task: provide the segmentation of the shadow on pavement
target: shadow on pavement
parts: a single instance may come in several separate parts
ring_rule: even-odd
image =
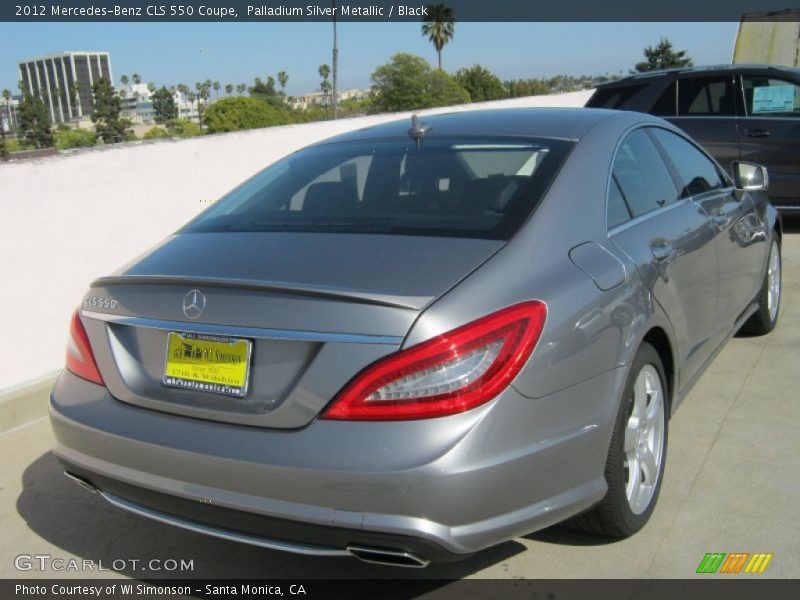
[[[622,540],[571,529],[564,525],[556,525],[546,529],[526,535],[524,538],[533,541],[568,546],[601,546],[615,543]]]
[[[800,233],[800,215],[787,215],[782,215],[782,220],[783,230],[785,234],[795,234]]]
[[[157,523],[112,507],[101,498],[82,489],[64,476],[57,460],[48,452],[29,465],[23,475],[23,489],[16,503],[17,511],[33,532],[51,544],[64,550],[65,555],[51,557],[68,559],[73,555],[99,563],[108,568],[121,559],[127,561],[123,567],[114,569],[132,578],[245,578],[301,579],[380,578],[458,579],[504,561],[526,549],[521,543],[508,542],[473,555],[457,563],[431,566],[425,569],[397,568],[366,564],[351,558],[318,558],[273,551],[214,538]],[[168,559],[193,560],[194,570],[167,572],[157,569]],[[60,577],[59,572],[45,572],[40,577]],[[30,547],[19,551],[32,554],[40,551]],[[147,565],[153,558],[161,562]],[[137,558],[140,564],[130,563]]]

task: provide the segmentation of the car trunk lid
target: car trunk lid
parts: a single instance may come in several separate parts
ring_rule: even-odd
[[[298,428],[310,422],[352,376],[377,359],[398,349],[420,311],[480,266],[503,246],[503,241],[374,235],[287,233],[194,233],[174,235],[148,254],[110,276],[95,282],[84,300],[83,318],[101,371],[111,394],[120,400],[156,410],[219,421],[277,428]],[[249,340],[250,352],[247,393],[242,397],[163,384],[169,332]]]

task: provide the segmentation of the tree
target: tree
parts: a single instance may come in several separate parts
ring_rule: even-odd
[[[273,106],[261,99],[252,97],[227,97],[216,102],[207,109],[205,121],[208,131],[214,133],[266,127],[288,123],[290,119],[288,113]]]
[[[148,82],[147,85],[148,92],[152,95],[156,90],[156,85],[152,82]]]
[[[390,62],[377,68],[371,77],[373,83],[370,107],[371,112],[393,112],[470,102],[469,93],[457,83],[455,79],[440,69],[434,70],[424,58],[409,54],[401,53],[393,56]]]
[[[165,87],[163,85],[160,89],[153,93],[151,97],[156,123],[162,124],[178,117],[178,108],[174,100],[173,93]]]
[[[214,81],[212,85],[213,88],[215,92],[216,98],[217,100],[219,97],[219,90],[221,89],[221,85],[218,81]]]
[[[285,88],[288,82],[289,78],[288,74],[284,71],[280,71],[277,75],[278,80],[281,90],[281,95],[286,98]]]
[[[507,94],[500,79],[488,70],[480,65],[474,65],[473,67],[462,69],[455,73],[455,79],[461,87],[467,90],[471,98],[472,102],[478,102],[505,98]]]
[[[672,43],[666,38],[662,38],[657,46],[653,47],[648,46],[643,50],[646,60],[635,65],[635,72],[643,72],[678,67],[688,67],[693,65],[692,59],[686,56],[687,50],[673,51]]]
[[[225,91],[228,96],[229,96],[233,93],[234,89],[234,85],[229,83],[225,85]]]
[[[194,85],[197,91],[198,107],[198,117],[201,124],[202,125],[205,109],[208,105],[208,101],[210,97],[210,91],[212,87],[211,79],[204,82],[198,82]]]
[[[436,50],[438,58],[438,68],[442,69],[442,51],[445,45],[453,39],[455,28],[455,22],[453,10],[443,4],[428,5],[428,15],[424,18],[424,22],[421,29],[423,36],[427,36]]]
[[[203,135],[203,130],[198,124],[186,119],[173,119],[167,123],[167,131],[170,136],[181,137],[193,137]]]
[[[8,146],[6,140],[6,133],[4,123],[4,121],[1,114],[0,116],[0,159],[8,160],[9,152]]]
[[[236,91],[238,95],[242,95],[247,89],[247,85],[242,83],[243,84],[237,84],[236,87]]]
[[[249,89],[249,93],[251,97],[263,98],[277,96],[277,93],[275,89],[275,81],[273,77],[268,76],[267,81],[263,82],[260,78],[256,77],[254,80],[254,84]]]
[[[93,111],[90,118],[94,124],[97,135],[105,144],[117,143],[125,141],[128,130],[131,124],[129,120],[121,117],[121,99],[116,93],[108,78],[102,77],[93,84]]]
[[[56,131],[55,136],[55,147],[60,150],[85,147],[91,147],[95,145],[97,140],[94,132],[84,129],[64,127]]]
[[[120,79],[121,82],[123,86],[122,95],[124,98],[127,94],[127,86],[130,80],[129,79],[127,75],[123,74]]]
[[[137,85],[141,83],[141,77],[138,73],[134,73],[131,77],[133,84]]]
[[[325,107],[326,116],[327,114],[328,105],[329,103],[328,98],[331,91],[331,84],[329,80],[330,72],[331,74],[330,66],[326,64],[321,64],[318,69],[318,72],[322,80],[320,88],[323,94],[323,103]]]
[[[6,103],[6,113],[8,120],[9,127],[10,131],[14,131],[14,126],[13,121],[11,115],[11,98],[12,94],[10,90],[6,89],[3,89],[2,96]]]
[[[428,107],[447,106],[470,103],[471,98],[467,90],[460,86],[454,78],[441,69],[432,70],[428,84],[429,102]]]
[[[53,136],[48,112],[42,100],[23,90],[23,96],[18,108],[18,134],[22,136],[25,142],[35,148],[53,147]]]

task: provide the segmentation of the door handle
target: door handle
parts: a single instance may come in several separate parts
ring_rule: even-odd
[[[745,134],[750,137],[757,138],[770,137],[770,131],[763,129],[746,129]]]
[[[660,263],[669,262],[674,255],[673,246],[667,242],[662,242],[651,245],[651,251],[656,261]]]

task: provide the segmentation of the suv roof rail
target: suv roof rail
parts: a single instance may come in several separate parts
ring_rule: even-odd
[[[785,71],[798,72],[800,69],[782,65],[763,64],[753,63],[727,63],[725,64],[708,65],[685,67],[674,67],[638,73],[633,73],[627,76],[608,82],[597,85],[596,88],[611,87],[624,83],[654,77],[659,77],[681,73],[690,72],[723,71],[728,71],[738,69],[759,69],[775,71]]]

